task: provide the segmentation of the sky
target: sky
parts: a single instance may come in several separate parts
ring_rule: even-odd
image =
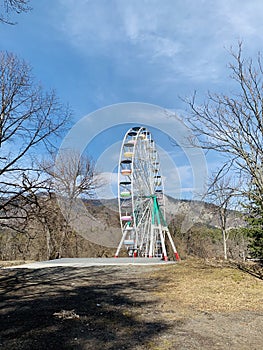
[[[100,123],[101,116],[95,112],[99,110],[105,111],[109,106],[133,102],[157,106],[184,115],[186,108],[183,99],[190,96],[196,91],[199,98],[203,100],[207,91],[226,92],[235,90],[234,82],[229,79],[228,64],[231,60],[230,47],[236,48],[239,40],[243,41],[244,54],[252,58],[263,46],[263,2],[259,0],[243,1],[239,0],[73,0],[39,0],[30,2],[33,8],[30,12],[12,16],[17,25],[0,24],[0,49],[13,52],[30,63],[35,78],[47,89],[54,89],[63,102],[69,104],[73,111],[73,126],[89,114],[95,123]],[[140,124],[152,127],[160,147],[161,161],[168,195],[187,197],[193,192],[193,166],[186,151],[167,143],[162,125],[155,130],[158,116],[155,121],[148,122],[142,117]],[[107,132],[103,128],[103,121],[98,129],[99,138],[89,145],[89,151],[96,160],[100,159],[98,166],[107,178],[112,177],[111,187],[116,186],[116,160],[118,156],[121,141],[128,127],[125,114],[120,113],[123,125],[108,127]],[[217,163],[216,159],[208,155],[206,161],[208,169],[216,168]],[[113,155],[113,159],[108,165],[109,153]],[[113,188],[106,196],[111,196],[115,193]],[[176,132],[172,135],[177,138]]]

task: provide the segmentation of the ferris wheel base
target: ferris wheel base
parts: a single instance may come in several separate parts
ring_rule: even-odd
[[[168,261],[168,257],[166,256],[165,255],[162,259],[162,260],[167,261]]]
[[[175,258],[178,262],[180,259],[178,252],[175,252]]]
[[[169,260],[168,256],[162,256],[160,259],[160,260],[165,261],[169,261]],[[178,261],[180,260],[179,254],[176,252],[175,255],[175,260]],[[138,257],[136,253],[135,255],[134,255],[130,257],[131,259],[134,258]],[[114,258],[119,258],[119,256],[118,255],[114,255]],[[149,259],[154,258],[153,256],[148,256]]]

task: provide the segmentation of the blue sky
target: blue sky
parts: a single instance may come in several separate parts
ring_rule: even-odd
[[[207,90],[229,92],[235,88],[228,79],[227,65],[231,59],[228,50],[231,46],[237,47],[238,39],[243,41],[245,54],[253,57],[263,46],[263,2],[256,0],[244,1],[238,0],[122,0],[38,0],[32,3],[33,11],[13,17],[19,23],[14,26],[0,25],[0,49],[14,52],[31,64],[35,77],[47,88],[54,88],[63,102],[70,104],[74,112],[75,123],[84,116],[97,110],[113,104],[128,102],[139,102],[152,104],[176,111],[186,108],[180,97],[189,96],[196,90],[202,100]],[[166,153],[171,154],[175,149],[167,146]],[[180,160],[179,165],[185,170],[187,164]],[[214,159],[208,159],[208,165],[215,166]],[[184,174],[184,187],[189,187]]]

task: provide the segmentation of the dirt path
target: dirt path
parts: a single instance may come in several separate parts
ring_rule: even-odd
[[[95,350],[148,349],[162,350],[177,349],[183,350],[202,349],[261,350],[263,342],[263,288],[262,281],[242,272],[228,269],[216,269],[196,264],[181,263],[165,267],[151,266],[117,266],[78,268],[64,268],[58,267],[35,270],[22,269],[0,270],[0,293],[1,298],[0,313],[0,347],[5,350],[14,349],[46,349],[91,349]],[[225,300],[218,290],[219,283],[234,290],[225,289],[224,294],[230,293]],[[238,290],[240,306],[231,299],[231,295]]]

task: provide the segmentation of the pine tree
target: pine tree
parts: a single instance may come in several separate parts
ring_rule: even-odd
[[[251,242],[249,246],[250,253],[252,258],[263,259],[263,198],[253,191],[250,196],[251,202],[249,208],[249,214],[247,218],[248,226],[247,231],[248,229],[248,234],[251,239]]]

